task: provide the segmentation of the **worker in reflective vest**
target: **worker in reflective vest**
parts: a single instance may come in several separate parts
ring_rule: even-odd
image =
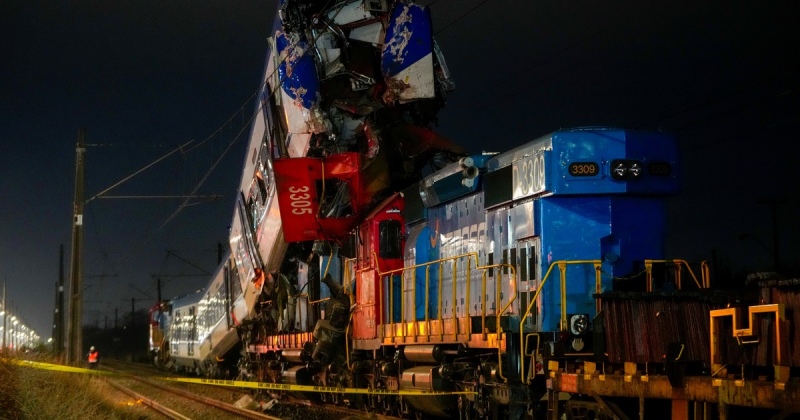
[[[98,365],[99,361],[99,353],[95,348],[94,346],[91,346],[88,355],[87,355],[89,367],[91,369],[96,369]]]

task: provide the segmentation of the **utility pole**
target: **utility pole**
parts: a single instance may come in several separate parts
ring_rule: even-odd
[[[70,310],[67,353],[67,362],[72,363],[78,363],[82,350],[82,291],[83,287],[82,260],[83,215],[84,201],[84,184],[85,146],[85,131],[82,127],[79,131],[76,149],[76,165],[73,208],[74,212],[73,218],[70,287]]]

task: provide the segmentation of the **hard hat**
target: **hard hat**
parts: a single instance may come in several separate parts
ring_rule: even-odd
[[[92,345],[90,348],[90,351],[94,351],[95,349],[94,345],[93,347]]]

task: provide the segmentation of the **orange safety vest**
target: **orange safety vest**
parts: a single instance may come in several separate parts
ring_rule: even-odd
[[[98,351],[93,351],[95,352],[90,352],[88,356],[88,362],[91,363],[97,363],[98,361]]]

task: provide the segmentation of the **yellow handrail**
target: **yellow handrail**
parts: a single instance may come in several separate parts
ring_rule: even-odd
[[[524,344],[524,321],[530,314],[537,299],[551,273],[553,267],[558,267],[560,274],[560,298],[561,306],[560,327],[561,331],[568,327],[566,317],[566,269],[567,265],[581,264],[593,264],[596,272],[596,281],[595,290],[597,294],[602,293],[601,272],[602,274],[602,260],[581,260],[572,261],[563,260],[553,262],[548,269],[520,321],[520,342]],[[647,291],[653,291],[652,272],[652,267],[653,263],[670,263],[675,264],[677,270],[676,281],[676,285],[680,288],[680,269],[685,266],[688,270],[696,285],[700,288],[706,288],[710,287],[710,279],[708,265],[704,260],[701,264],[701,280],[698,280],[688,263],[684,260],[645,260],[645,269],[647,276]],[[520,378],[524,382],[525,378],[524,349],[524,345],[520,344]],[[598,312],[601,310],[601,301],[598,297],[596,308]]]
[[[312,305],[317,304],[322,302],[327,301],[331,298],[329,297],[328,297],[317,300],[307,302]],[[300,295],[297,297],[301,297],[304,295]],[[307,296],[307,294],[303,294],[306,296]]]
[[[474,258],[476,269],[482,270],[482,291],[481,298],[482,304],[481,319],[482,333],[485,341],[487,339],[486,326],[486,296],[487,270],[491,268],[501,269],[505,267],[510,268],[512,281],[512,292],[509,301],[502,305],[501,297],[502,285],[500,280],[496,280],[496,303],[498,309],[495,320],[497,333],[501,332],[500,317],[511,307],[517,296],[517,287],[516,268],[512,265],[504,263],[482,266],[478,266],[478,257],[476,252],[472,252],[455,256],[443,258],[421,264],[403,267],[391,270],[381,271],[376,254],[372,254],[378,278],[390,277],[399,273],[401,284],[405,284],[405,271],[412,270],[412,300],[416,308],[416,268],[425,267],[425,321],[428,338],[431,332],[429,311],[430,267],[435,264],[439,264],[438,269],[439,278],[438,287],[437,311],[436,320],[443,320],[443,291],[444,263],[448,261],[452,262],[452,272],[455,279],[457,275],[457,264],[459,260],[465,260],[466,266],[465,278],[466,296],[466,312],[469,314],[471,274],[472,261]],[[458,337],[458,321],[456,313],[457,282],[453,280],[453,319],[454,339]],[[393,291],[390,286],[390,297],[389,308],[391,322],[386,322],[394,325],[393,312]],[[401,299],[401,322],[406,323],[406,315],[402,304],[405,299]],[[502,357],[498,350],[498,359],[499,369],[502,370]],[[499,376],[502,380],[506,379],[500,371]],[[442,339],[445,332],[441,331]]]
[[[471,263],[474,258],[477,267],[478,256],[476,252],[467,253],[455,256],[442,258],[421,264],[406,266],[386,271],[382,271],[378,263],[377,254],[373,252],[372,255],[377,276],[381,279],[388,276],[390,279],[392,275],[399,274],[401,285],[406,284],[406,272],[411,270],[411,281],[412,303],[416,308],[416,268],[425,267],[425,319],[426,329],[428,337],[430,336],[430,323],[431,319],[428,309],[430,305],[429,297],[430,281],[430,269],[432,265],[439,264],[438,271],[440,280],[438,284],[438,290],[437,311],[436,319],[442,319],[442,314],[443,298],[442,294],[443,280],[443,271],[444,263],[450,261],[453,265],[454,275],[456,275],[457,265],[459,260],[464,260],[466,265],[466,270],[467,276],[471,276]],[[404,298],[401,297],[401,323],[407,322],[407,317],[404,308]],[[467,291],[466,308],[469,309],[469,277],[466,277],[466,283]],[[393,299],[391,299],[393,291],[390,292],[389,312],[393,314]],[[457,320],[455,316],[455,300],[453,303],[454,325],[457,325]],[[453,294],[456,295],[456,282],[453,282]],[[390,316],[391,322],[385,322],[394,324],[394,319]],[[402,335],[405,336],[405,327]],[[457,326],[455,332],[457,339]],[[405,287],[401,288],[405,293]]]
[[[530,315],[531,311],[552,271],[553,267],[558,267],[560,272],[560,295],[561,307],[560,328],[563,330],[566,326],[566,269],[567,265],[585,264],[593,264],[596,269],[602,264],[602,260],[584,260],[572,261],[563,260],[553,262],[548,269],[544,276],[520,321],[520,378],[525,383],[524,344],[524,320]],[[599,271],[597,275],[598,283],[599,281]]]
[[[499,271],[500,266],[505,266],[510,267],[513,289],[510,300],[508,302],[496,315],[496,333],[499,335],[501,331],[500,318],[503,312],[511,306],[517,295],[517,281],[515,267],[509,264],[498,264],[498,274],[502,277]],[[502,356],[498,348],[498,375],[503,381],[507,381],[502,372]],[[497,280],[495,286],[497,293],[496,301],[499,305],[501,301],[501,297],[500,296],[502,287]]]
[[[457,340],[458,336],[458,319],[456,311],[457,305],[456,306],[457,298],[457,288],[456,286],[457,282],[453,280],[452,295],[452,304],[451,306],[453,322],[453,328],[454,340]],[[451,273],[454,273],[454,277],[457,278],[457,267],[455,259],[452,263]],[[444,332],[444,329],[441,330]]]
[[[655,263],[669,263],[674,264],[676,272],[676,287],[680,290],[682,286],[681,281],[681,276],[682,268],[686,267],[696,286],[701,289],[710,287],[710,278],[708,266],[705,260],[701,262],[701,280],[698,279],[687,261],[681,259],[663,260],[655,260],[647,259],[644,261],[645,265],[647,286],[646,290],[649,292],[653,292],[652,265]]]

